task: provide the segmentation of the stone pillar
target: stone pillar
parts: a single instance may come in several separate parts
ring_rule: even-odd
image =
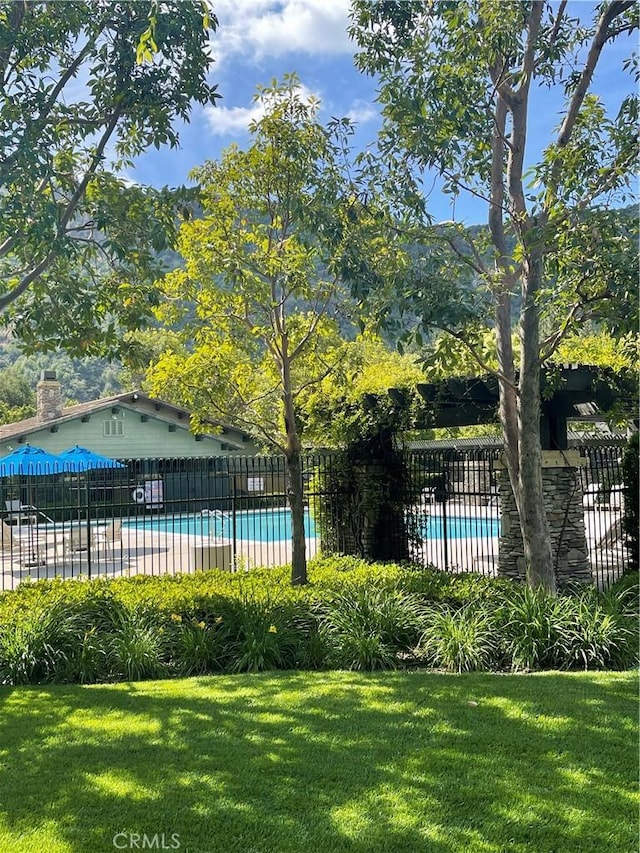
[[[46,423],[58,419],[62,416],[63,403],[60,382],[57,380],[55,371],[43,370],[39,381],[36,386],[36,415],[39,422]]]
[[[543,451],[543,488],[553,554],[556,567],[556,579],[559,590],[577,583],[593,584],[585,531],[582,488],[579,469],[588,462],[575,451]],[[515,502],[506,469],[502,463],[496,463],[496,472],[500,495],[501,517],[498,570],[499,576],[522,580],[526,579],[526,567],[523,544]]]

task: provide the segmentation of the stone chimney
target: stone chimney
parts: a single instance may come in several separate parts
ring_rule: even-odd
[[[36,386],[36,406],[37,410],[36,414],[38,421],[44,423],[59,419],[62,415],[62,410],[63,406],[61,388],[60,382],[56,379],[56,371],[46,370],[41,371],[41,377]]]

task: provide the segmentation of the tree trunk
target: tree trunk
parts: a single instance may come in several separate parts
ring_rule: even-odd
[[[287,449],[286,457],[287,469],[287,490],[292,522],[292,566],[291,581],[293,585],[303,585],[307,583],[306,545],[304,519],[303,483],[302,476],[301,452],[299,448]]]
[[[527,580],[532,587],[542,587],[552,593],[556,593],[556,582],[542,480],[542,454],[540,434],[540,408],[539,310],[536,300],[542,277],[542,254],[535,249],[525,265],[523,287],[523,301],[520,316],[520,334],[521,360],[519,384],[518,464],[516,503],[518,507],[527,568]]]
[[[291,392],[290,364],[286,354],[286,346],[283,346],[284,357],[282,366],[283,394],[283,410],[286,440],[285,451],[287,482],[287,495],[291,512],[292,528],[292,568],[291,581],[293,585],[303,585],[307,583],[306,542],[304,520],[304,507],[301,450],[301,444],[298,432],[293,394]]]

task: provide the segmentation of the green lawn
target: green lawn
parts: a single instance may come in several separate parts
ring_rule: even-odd
[[[549,853],[636,853],[638,822],[637,673],[549,673],[526,676],[323,672],[210,677],[113,685],[0,687],[0,851],[107,853],[122,849],[178,849],[183,853],[276,853],[283,851],[321,853],[514,852]]]

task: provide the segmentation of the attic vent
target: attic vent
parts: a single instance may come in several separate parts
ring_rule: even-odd
[[[103,432],[103,437],[118,437],[124,435],[124,422],[121,420],[116,420],[110,419],[102,422]]]

